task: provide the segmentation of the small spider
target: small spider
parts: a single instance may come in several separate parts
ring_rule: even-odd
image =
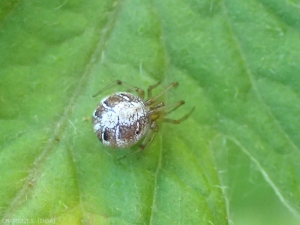
[[[155,96],[152,96],[152,90],[160,84],[158,83],[148,87],[147,94],[148,99],[144,101],[145,94],[144,90],[127,84],[119,80],[117,80],[93,96],[94,97],[101,93],[102,91],[115,85],[121,85],[137,92],[138,97],[128,92],[117,92],[105,97],[101,100],[93,114],[92,119],[93,128],[99,140],[105,145],[114,148],[127,148],[134,145],[143,139],[137,151],[130,153],[131,154],[144,150],[148,143],[152,141],[158,131],[157,121],[161,121],[175,124],[179,124],[190,116],[194,109],[180,119],[176,120],[165,118],[165,116],[185,103],[183,100],[167,105],[157,100],[168,91],[179,84],[176,82],[171,83],[168,87]]]

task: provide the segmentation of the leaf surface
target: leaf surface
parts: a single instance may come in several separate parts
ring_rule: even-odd
[[[0,2],[0,79],[0,203],[0,214],[2,223],[17,224],[26,219],[31,223],[82,224],[229,224],[231,216],[230,193],[235,182],[234,173],[246,162],[260,172],[268,185],[291,214],[300,215],[299,120],[300,65],[299,24],[299,7],[296,3],[279,1],[275,4],[267,0],[258,2],[238,1],[146,1],[131,0],[125,1],[63,1],[59,0],[47,1],[5,1]],[[146,90],[149,85],[162,82],[153,92],[157,94],[173,81],[178,81],[180,85],[167,93],[161,100],[167,104],[185,99],[186,104],[167,117],[178,119],[196,107],[189,119],[178,125],[160,122],[157,136],[144,152],[118,161],[118,157],[134,151],[138,146],[123,150],[114,150],[104,147],[97,139],[91,127],[91,115],[101,97],[115,91],[126,91],[125,87],[116,86],[95,98],[91,96],[116,79]],[[243,156],[247,161],[238,160]]]

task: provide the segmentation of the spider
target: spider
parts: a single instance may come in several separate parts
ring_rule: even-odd
[[[158,100],[162,96],[168,91],[178,85],[178,81],[172,83],[157,95],[153,96],[151,91],[158,86],[160,82],[147,88],[147,98],[145,101],[145,91],[140,88],[132,86],[119,80],[115,81],[94,95],[93,97],[99,95],[102,91],[115,85],[120,85],[135,91],[138,96],[135,95],[129,92],[117,92],[103,98],[99,103],[93,113],[92,120],[93,129],[97,137],[105,145],[114,148],[127,148],[136,144],[143,139],[136,152],[129,153],[132,154],[144,150],[147,145],[153,140],[159,129],[157,122],[158,121],[166,122],[174,124],[179,124],[190,116],[194,109],[194,108],[187,114],[178,120],[168,119],[165,116],[185,103],[183,100],[166,105]],[[118,159],[126,157],[124,156]]]

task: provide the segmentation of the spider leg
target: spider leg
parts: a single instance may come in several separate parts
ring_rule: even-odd
[[[152,142],[158,131],[158,127],[156,122],[154,121],[153,121],[150,126],[150,128],[145,138],[139,147],[139,150],[142,151],[146,148],[148,144]]]
[[[148,99],[152,98],[152,90],[158,86],[161,82],[160,81],[155,84],[148,87],[147,91],[147,95]]]
[[[158,103],[150,107],[149,110],[151,111],[155,109],[160,108],[164,106],[164,103],[162,102],[158,102]]]
[[[174,111],[178,108],[184,104],[186,103],[182,100],[177,103],[179,105],[175,105],[174,108],[170,110],[163,114],[165,115],[169,114]],[[173,107],[169,105],[168,105],[166,106]]]
[[[132,86],[126,83],[119,80],[117,80],[113,82],[102,89],[92,96],[95,97],[104,91],[116,85],[120,85],[125,87],[128,88],[130,89],[128,90],[133,90],[137,92],[138,96],[142,99],[144,99],[145,94],[144,90],[141,89],[137,87]]]
[[[149,97],[145,104],[147,105],[151,105],[160,97],[166,93],[166,92],[175,87],[178,85],[178,82],[174,82],[172,83],[166,88],[158,94],[156,96],[152,97],[151,94],[152,96],[151,91],[153,88],[150,90],[150,95],[151,97]],[[156,87],[155,84],[154,86]]]
[[[175,124],[179,124],[185,120],[189,118],[189,117],[193,112],[195,108],[194,106],[190,112],[179,119],[176,120],[172,119],[165,118],[159,119],[163,122],[165,122]]]
[[[179,107],[185,103],[186,102],[182,100],[180,101],[166,105],[162,104],[164,103],[159,103],[154,106],[154,108],[153,106],[149,112],[150,115],[163,111],[165,111],[167,109],[174,108],[162,114],[164,114],[165,115],[170,113],[175,110]]]

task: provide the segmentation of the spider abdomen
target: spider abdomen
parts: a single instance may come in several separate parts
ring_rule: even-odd
[[[92,120],[94,132],[95,132],[98,138],[103,144],[113,148],[127,148],[135,144],[144,137],[147,132],[149,128],[149,118],[147,109],[142,99],[130,93],[124,92],[118,92],[106,97],[101,100],[93,114]]]

